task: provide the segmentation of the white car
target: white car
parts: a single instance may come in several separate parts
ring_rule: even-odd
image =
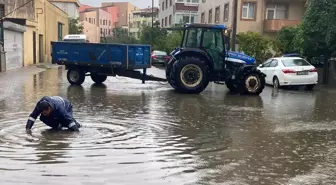
[[[277,58],[271,58],[262,64],[259,65],[258,68],[260,71],[267,75],[265,81],[266,79],[266,84],[272,85],[276,88],[283,86],[306,86],[306,90],[312,90],[318,82],[318,74],[316,68],[303,58],[297,57],[279,57]]]

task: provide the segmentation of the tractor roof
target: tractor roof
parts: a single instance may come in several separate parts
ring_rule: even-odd
[[[194,23],[190,24],[185,24],[185,26],[183,27],[188,28],[209,28],[220,29],[225,30],[228,28],[223,24],[213,24],[197,23]]]

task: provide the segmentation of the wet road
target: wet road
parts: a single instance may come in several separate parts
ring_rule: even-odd
[[[27,69],[23,71],[4,74],[0,74],[0,185],[35,184],[58,184],[63,183],[75,185],[127,184],[179,184],[183,185],[206,184],[235,184],[239,185],[280,184],[335,184],[336,180],[336,139],[335,90],[317,90],[313,92],[277,90],[267,87],[259,97],[229,95],[225,87],[211,84],[201,95],[186,95],[176,94],[166,83],[150,82],[142,85],[140,81],[121,77],[115,78],[109,77],[105,85],[94,85],[89,77],[82,87],[70,87],[65,77],[65,71],[54,69],[43,72],[39,69]],[[84,125],[80,133],[52,132],[38,120],[33,129],[33,137],[25,134],[24,128],[29,114],[38,99],[45,95],[58,95],[68,98],[74,105],[74,116]]]

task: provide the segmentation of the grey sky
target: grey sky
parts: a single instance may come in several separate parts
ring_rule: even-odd
[[[127,2],[127,1],[131,3],[140,8],[146,8],[152,4],[152,0],[78,0],[83,4],[85,4],[93,6],[101,6],[101,3],[104,2]],[[154,0],[154,6],[158,6],[158,0]]]

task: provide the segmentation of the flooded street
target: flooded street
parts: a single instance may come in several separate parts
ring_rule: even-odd
[[[242,96],[229,94],[225,86],[210,84],[205,92],[199,95],[184,95],[175,93],[167,83],[151,82],[144,84],[140,81],[122,77],[109,77],[105,85],[95,85],[89,76],[81,87],[69,85],[63,68],[55,68],[42,72],[42,69],[33,68],[0,74],[0,185],[46,184],[99,185],[108,185],[115,184],[122,185],[141,184],[166,185],[170,184],[183,185],[207,184],[211,185],[224,184],[233,185],[287,184],[300,185],[335,184],[336,180],[336,90],[318,89],[312,92],[284,90],[274,90],[267,86],[260,96]],[[68,99],[73,103],[75,119],[83,125],[80,133],[52,132],[48,127],[38,120],[33,127],[33,136],[25,134],[25,124],[37,101],[44,95],[58,95]],[[153,73],[160,73],[164,76],[164,71],[151,69]]]

